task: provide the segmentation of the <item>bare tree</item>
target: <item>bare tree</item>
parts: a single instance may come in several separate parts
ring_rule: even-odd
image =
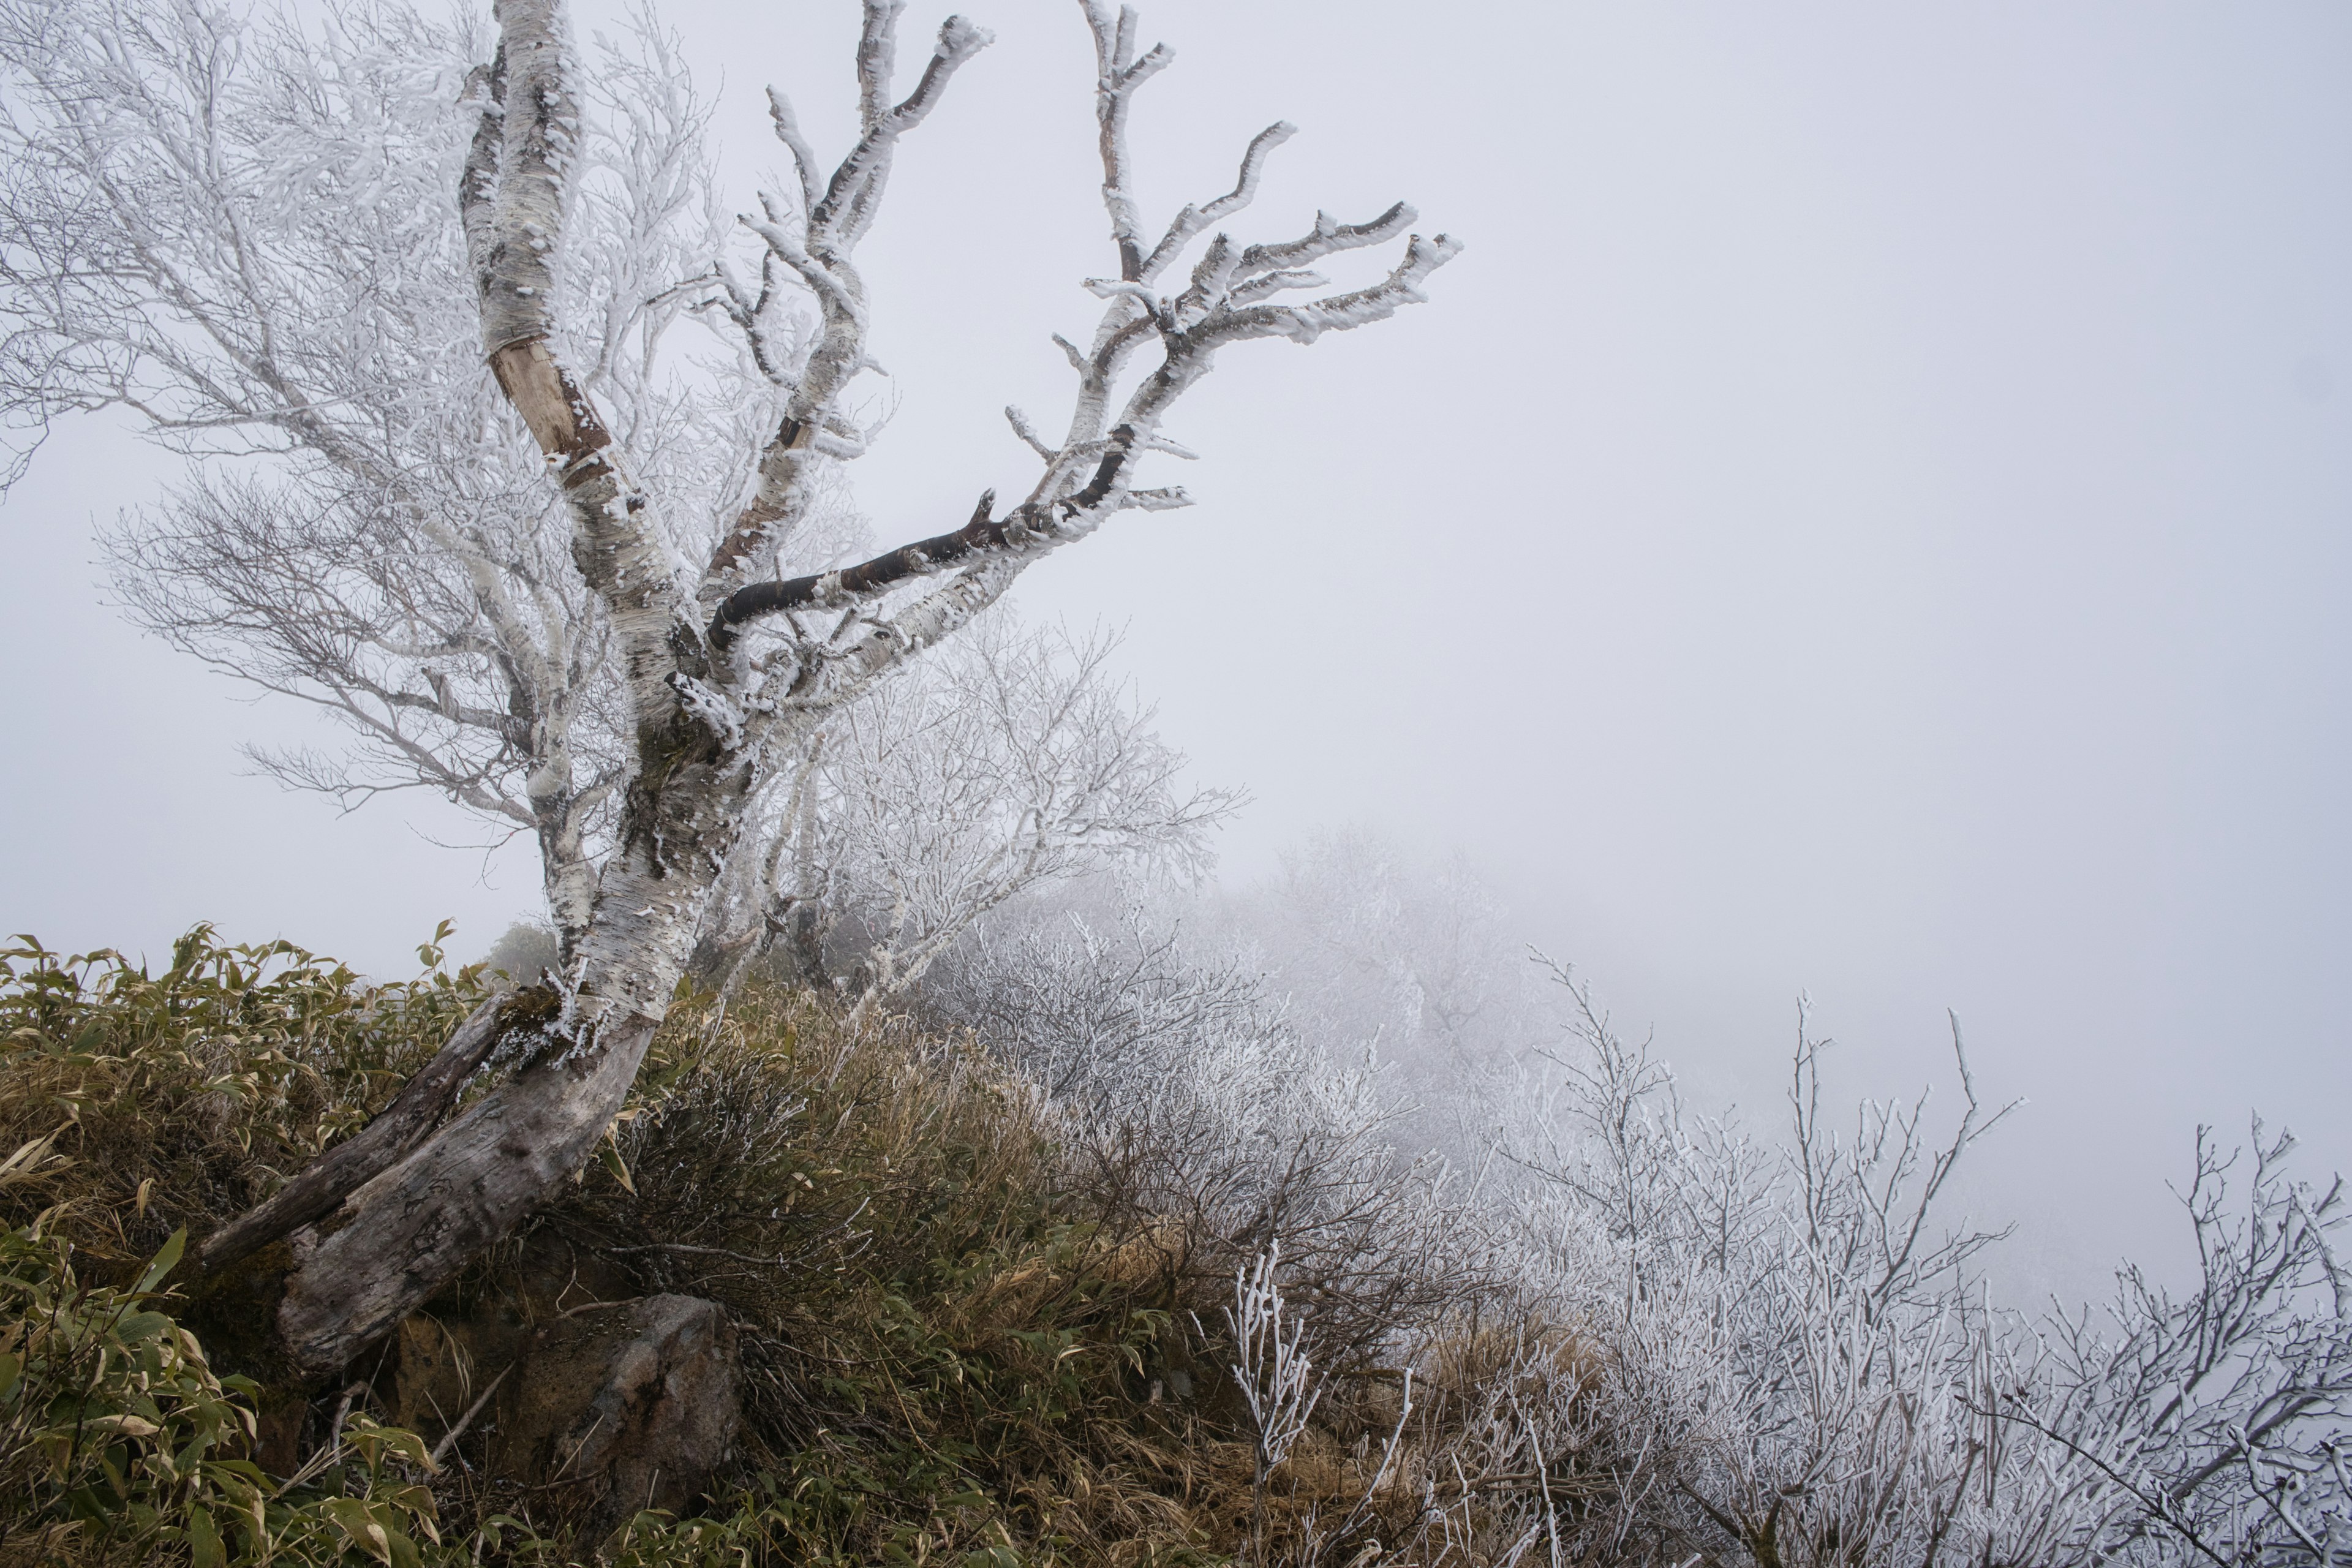
[[[1164,46],[1139,51],[1136,14],[1084,5],[1097,52],[1097,112],[1118,274],[1089,282],[1105,312],[1087,345],[1066,343],[1078,391],[1058,442],[1013,419],[1042,459],[1032,492],[1002,516],[986,494],[966,523],[847,567],[790,576],[787,548],[817,508],[819,459],[860,449],[848,395],[864,369],[870,306],[856,252],[877,216],[893,159],[991,36],[961,16],[947,20],[911,89],[897,96],[898,0],[867,0],[856,57],[860,117],[850,153],[826,170],[780,93],[772,118],[798,178],[742,221],[758,243],[759,284],[740,280],[711,228],[693,245],[671,191],[689,160],[655,151],[694,114],[646,104],[679,89],[674,63],[585,92],[559,0],[499,0],[492,59],[456,72],[473,43],[394,9],[342,13],[320,38],[287,21],[247,26],[203,0],[158,7],[17,0],[2,13],[16,113],[8,129],[6,399],[12,421],[33,428],[73,407],[131,407],[168,443],[254,458],[253,475],[186,515],[214,520],[312,474],[394,555],[434,541],[449,573],[415,596],[495,605],[536,584],[527,625],[510,644],[443,646],[438,622],[369,580],[350,594],[396,606],[337,629],[362,671],[384,658],[426,689],[379,679],[354,710],[453,726],[468,708],[455,666],[560,654],[580,709],[604,704],[614,759],[556,787],[610,805],[610,841],[568,945],[558,1015],[510,1076],[452,1119],[455,1089],[502,1029],[498,1004],[467,1026],[388,1117],[329,1154],[205,1249],[214,1269],[278,1237],[289,1237],[275,1326],[295,1367],[324,1373],[384,1331],[577,1168],[619,1110],[774,766],[876,682],[966,626],[1030,565],[1127,510],[1183,505],[1182,492],[1137,485],[1169,410],[1230,344],[1266,337],[1302,342],[1393,315],[1456,247],[1407,233],[1415,215],[1402,204],[1363,225],[1321,216],[1297,239],[1250,246],[1213,232],[1181,281],[1162,280],[1204,234],[1247,205],[1284,123],[1252,141],[1234,190],[1148,232],[1134,196],[1126,127],[1135,93],[1171,58]],[[456,518],[415,482],[436,452],[403,445],[412,426],[435,420],[526,433],[563,531],[566,563],[501,542],[493,510]],[[699,471],[647,463],[651,430],[696,415],[635,375],[656,355],[647,333],[702,307],[730,321],[773,395],[695,435]],[[1329,255],[1403,238],[1402,257],[1370,286],[1285,304]],[[626,124],[625,223],[582,226],[602,197],[593,108]],[[352,237],[407,226],[380,248],[424,258],[386,281],[341,282]],[[431,321],[473,305],[475,348],[520,430]],[[324,571],[299,589],[331,624],[348,580]],[[715,485],[729,497],[708,552],[688,549]],[[592,317],[575,281],[590,275],[622,309]],[[258,535],[251,552],[304,557],[304,538]],[[776,301],[791,287],[811,302],[803,335]],[[462,244],[424,214],[456,205]],[[483,557],[522,560],[505,579],[470,566]],[[332,688],[343,667],[301,668],[300,679]],[[265,574],[252,588],[264,600],[296,591]],[[526,731],[562,728],[536,711],[511,716]],[[284,525],[311,510],[289,496]]]
[[[1134,889],[1095,879],[995,910],[946,952],[927,977],[918,998],[926,1016],[949,1028],[968,1030],[1056,1101],[1098,1099],[1129,1079],[1149,1079],[1209,1039],[1265,1029],[1278,1016],[1261,978],[1229,953],[1205,958],[1192,952],[1178,922]]]
[[[1151,716],[1108,670],[1116,637],[1016,626],[1001,608],[983,616],[921,668],[845,709],[780,775],[756,815],[761,852],[740,854],[716,904],[709,945],[725,955],[730,982],[779,941],[806,979],[823,975],[828,939],[846,934],[845,958],[855,964],[862,1005],[904,994],[980,918],[1024,891],[1116,865],[1150,868],[1190,879],[1207,868],[1207,832],[1239,804],[1235,791],[1178,787],[1184,759],[1151,730]]]
[[[1263,980],[1214,943],[1190,943],[1167,910],[1098,883],[1092,914],[1075,909],[1066,889],[994,912],[945,955],[916,994],[918,1005],[937,1024],[966,1028],[1039,1086],[1056,1117],[1065,1178],[1091,1203],[1148,1232],[1179,1274],[1229,1279],[1239,1261],[1279,1246],[1287,1299],[1316,1314],[1318,1353],[1328,1367],[1350,1373],[1480,1289],[1485,1234],[1441,1163],[1397,1144],[1405,1110],[1384,1067],[1366,1051],[1329,1051],[1300,1037]]]
[[[1933,1137],[1924,1104],[1864,1104],[1842,1129],[1822,1110],[1822,1043],[1799,1028],[1788,1140],[1778,1147],[1688,1110],[1648,1047],[1623,1041],[1581,988],[1574,988],[1576,1048],[1557,1055],[1559,1094],[1536,1137],[1512,1151],[1538,1178],[1521,1212],[1534,1310],[1590,1337],[1598,1359],[1555,1424],[1616,1434],[1601,1476],[1570,1449],[1548,1461],[1622,1505],[1601,1515],[1608,1553],[1679,1562],[1687,1551],[1765,1565],[1967,1563],[2265,1564],[2332,1562],[2352,1506],[2339,1463],[2352,1411],[2352,1313],[2334,1240],[2345,1222],[2339,1190],[2300,1187],[2281,1168],[2292,1141],[2255,1131],[2251,1173],[2234,1198],[2224,1182],[2233,1163],[2201,1135],[2185,1204],[2199,1261],[2193,1288],[2175,1294],[2128,1265],[2106,1310],[2032,1317],[1995,1310],[1976,1265],[1996,1234],[1941,1224],[1937,1207],[1961,1159],[2004,1113],[1981,1106],[1962,1054],[1960,1114]]]

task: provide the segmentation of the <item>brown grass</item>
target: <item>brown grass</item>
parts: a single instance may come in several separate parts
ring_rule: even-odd
[[[968,1040],[942,1040],[891,1018],[854,1024],[807,994],[753,985],[723,1012],[707,996],[679,998],[607,1151],[569,1192],[435,1300],[363,1373],[362,1405],[435,1437],[533,1322],[601,1302],[671,1290],[719,1300],[736,1318],[746,1351],[747,1438],[713,1500],[719,1523],[639,1534],[641,1560],[736,1562],[1160,1564],[1302,1559],[1319,1531],[1322,1560],[1345,1563],[1373,1539],[1402,1542],[1424,1510],[1435,1458],[1503,1379],[1587,1376],[1586,1352],[1556,1335],[1532,1363],[1521,1341],[1492,1325],[1438,1339],[1420,1360],[1415,1423],[1382,1493],[1358,1508],[1399,1414],[1397,1368],[1370,1367],[1331,1387],[1317,1430],[1269,1479],[1264,1537],[1252,1545],[1253,1456],[1218,1346],[1202,1340],[1230,1289],[1230,1265],[1182,1223],[1085,1190],[1036,1098]],[[54,1132],[64,1164],[0,1194],[10,1226],[69,1199],[58,1221],[101,1269],[128,1270],[182,1225],[198,1240],[367,1117],[482,994],[483,976],[431,966],[417,983],[380,986],[287,945],[228,948],[200,929],[153,974],[110,952],[70,958],[21,946],[0,957],[0,1148]],[[494,1559],[547,1561],[548,1541],[495,1520],[551,1522],[545,1502],[481,1468],[488,1448],[470,1432],[436,1486],[446,1540]]]

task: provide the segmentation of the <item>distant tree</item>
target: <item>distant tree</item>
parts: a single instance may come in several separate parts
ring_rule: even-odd
[[[1517,1060],[1553,1033],[1551,993],[1524,943],[1510,934],[1503,903],[1463,856],[1431,863],[1367,828],[1318,833],[1283,857],[1277,873],[1223,901],[1218,924],[1286,1004],[1287,1021],[1304,1038],[1332,1052],[1376,1051],[1396,1093],[1412,1108],[1391,1136],[1416,1150],[1436,1149],[1464,1167],[1480,1165],[1496,1118],[1517,1090]]]
[[[1493,891],[1461,855],[1433,865],[1420,864],[1400,846],[1366,828],[1320,833],[1283,857],[1277,876],[1244,897],[1236,912],[1283,986],[1300,1027],[1330,1044],[1381,1044],[1384,1049],[1440,1064],[1497,1054],[1528,1038],[1542,1038],[1549,1022],[1540,1005],[1544,988],[1524,949],[1508,936],[1502,906]]]
[[[1242,1259],[1278,1246],[1290,1294],[1313,1311],[1324,1364],[1363,1367],[1476,1294],[1484,1235],[1440,1163],[1395,1143],[1406,1114],[1389,1073],[1362,1049],[1331,1049],[1301,1037],[1264,973],[1213,940],[1191,941],[1170,901],[1100,877],[996,910],[944,955],[917,994],[918,1015],[950,1029],[967,1029],[1039,1089],[1057,1115],[1062,1160],[1076,1189],[1148,1224],[1171,1267],[1225,1275]]]
[[[498,1004],[470,1021],[384,1114],[207,1246],[211,1268],[291,1234],[276,1328],[293,1366],[323,1374],[383,1333],[578,1168],[618,1111],[776,768],[862,695],[994,604],[1022,570],[1125,510],[1184,505],[1182,492],[1137,484],[1169,409],[1233,342],[1268,337],[1302,342],[1391,316],[1456,249],[1401,204],[1364,225],[1322,216],[1297,239],[1244,247],[1213,227],[1247,205],[1285,123],[1252,141],[1233,191],[1147,231],[1135,197],[1125,128],[1135,93],[1171,56],[1139,47],[1137,16],[1086,1],[1116,275],[1089,282],[1105,312],[1087,344],[1064,343],[1078,390],[1058,441],[1013,418],[1042,461],[1032,492],[1003,512],[984,494],[967,522],[852,565],[827,569],[825,466],[864,450],[853,391],[866,370],[870,301],[856,263],[901,140],[931,115],[989,34],[951,16],[910,90],[894,98],[899,0],[867,0],[856,57],[859,122],[850,152],[828,171],[778,93],[772,117],[797,178],[731,227],[710,196],[698,108],[667,41],[651,34],[583,74],[557,0],[500,0],[495,44],[394,5],[247,21],[208,0],[0,0],[11,113],[0,136],[0,281],[11,323],[0,353],[0,416],[26,432],[76,409],[128,408],[190,463],[173,500],[117,546],[134,616],[247,679],[328,705],[362,741],[351,758],[278,760],[288,777],[344,791],[429,784],[540,838],[564,959],[556,1021],[496,1088],[452,1118],[456,1092],[505,1029]],[[1285,304],[1328,255],[1403,238],[1402,257],[1370,286]],[[736,346],[719,361],[687,353],[677,334],[696,322],[730,328]],[[1206,233],[1188,278],[1162,279]]]
[[[546,971],[560,968],[561,961],[554,931],[546,925],[526,919],[514,921],[493,943],[482,961],[491,968],[526,984]]]

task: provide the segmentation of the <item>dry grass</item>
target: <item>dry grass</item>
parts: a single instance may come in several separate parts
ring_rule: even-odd
[[[172,963],[159,973],[111,951],[62,956],[26,941],[0,952],[0,1150],[54,1134],[61,1162],[49,1178],[0,1192],[0,1221],[16,1226],[68,1197],[74,1207],[58,1223],[95,1273],[131,1268],[184,1225],[199,1237],[263,1197],[322,1148],[364,1123],[486,992],[481,972],[445,970],[437,946],[424,948],[425,973],[410,984],[377,984],[286,942],[229,946],[201,926],[174,944]]]
[[[1230,1289],[1229,1263],[1184,1222],[1087,1186],[1034,1094],[976,1047],[887,1019],[855,1024],[803,993],[751,986],[722,1014],[708,997],[679,999],[607,1152],[566,1194],[436,1299],[368,1369],[374,1386],[360,1404],[437,1438],[453,1394],[496,1376],[517,1331],[588,1303],[673,1290],[720,1301],[742,1331],[748,1432],[709,1523],[640,1528],[624,1551],[628,1561],[1172,1564],[1231,1560],[1352,1562],[1374,1539],[1403,1542],[1430,1509],[1439,1449],[1460,1441],[1498,1386],[1585,1373],[1566,1342],[1547,1342],[1534,1373],[1524,1346],[1494,1330],[1454,1335],[1421,1358],[1416,1413],[1383,1479],[1383,1446],[1400,1419],[1398,1368],[1368,1367],[1331,1387],[1317,1429],[1271,1478],[1255,1542],[1252,1447],[1217,1347],[1201,1334]],[[371,1113],[481,994],[482,976],[432,968],[415,984],[379,987],[290,947],[226,948],[199,931],[152,976],[109,953],[71,960],[20,946],[0,976],[0,1142],[57,1134],[55,1172],[0,1193],[12,1226],[50,1207],[100,1273],[129,1270],[181,1225],[198,1239]],[[444,1540],[484,1561],[554,1561],[558,1517],[509,1479],[485,1475],[472,1434],[435,1485]],[[1467,1562],[1440,1542],[1421,1560]]]
[[[720,1019],[695,1000],[673,1012],[615,1144],[635,1192],[599,1167],[536,1227],[616,1273],[635,1293],[670,1289],[721,1300],[745,1329],[751,1435],[743,1499],[765,1510],[773,1541],[796,1561],[869,1562],[999,1550],[1029,1561],[1165,1563],[1192,1560],[1216,1542],[1215,1510],[1186,1498],[1201,1489],[1192,1450],[1211,1433],[1196,1412],[1155,1398],[1186,1306],[1178,1245],[1151,1224],[1100,1212],[1060,1186],[1053,1129],[1030,1093],[967,1042],[942,1042],[887,1018],[853,1026],[803,994],[751,989]]]

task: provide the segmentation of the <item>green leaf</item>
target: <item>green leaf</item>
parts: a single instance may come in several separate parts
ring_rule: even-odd
[[[192,1568],[226,1568],[226,1555],[222,1540],[208,1510],[200,1505],[190,1508],[186,1528],[186,1540],[190,1550]]]
[[[116,1329],[117,1337],[128,1346],[164,1336],[174,1327],[172,1319],[163,1313],[151,1310],[133,1313],[124,1318]]]
[[[398,1427],[383,1426],[363,1415],[354,1417],[346,1432],[346,1438],[365,1453],[371,1465],[381,1463],[383,1454],[395,1455],[428,1473],[437,1473],[438,1468],[431,1459],[426,1444],[418,1434]],[[424,1488],[409,1489],[424,1496]]]
[[[635,1189],[629,1172],[616,1145],[609,1140],[600,1147],[600,1157],[604,1167],[626,1191],[635,1196]]]
[[[184,1226],[175,1231],[155,1256],[135,1287],[136,1293],[143,1294],[152,1292],[179,1263],[184,1253],[187,1237],[187,1228]]]
[[[361,1500],[350,1498],[327,1498],[319,1505],[352,1545],[387,1565],[393,1562],[390,1533],[374,1517],[369,1505]]]

